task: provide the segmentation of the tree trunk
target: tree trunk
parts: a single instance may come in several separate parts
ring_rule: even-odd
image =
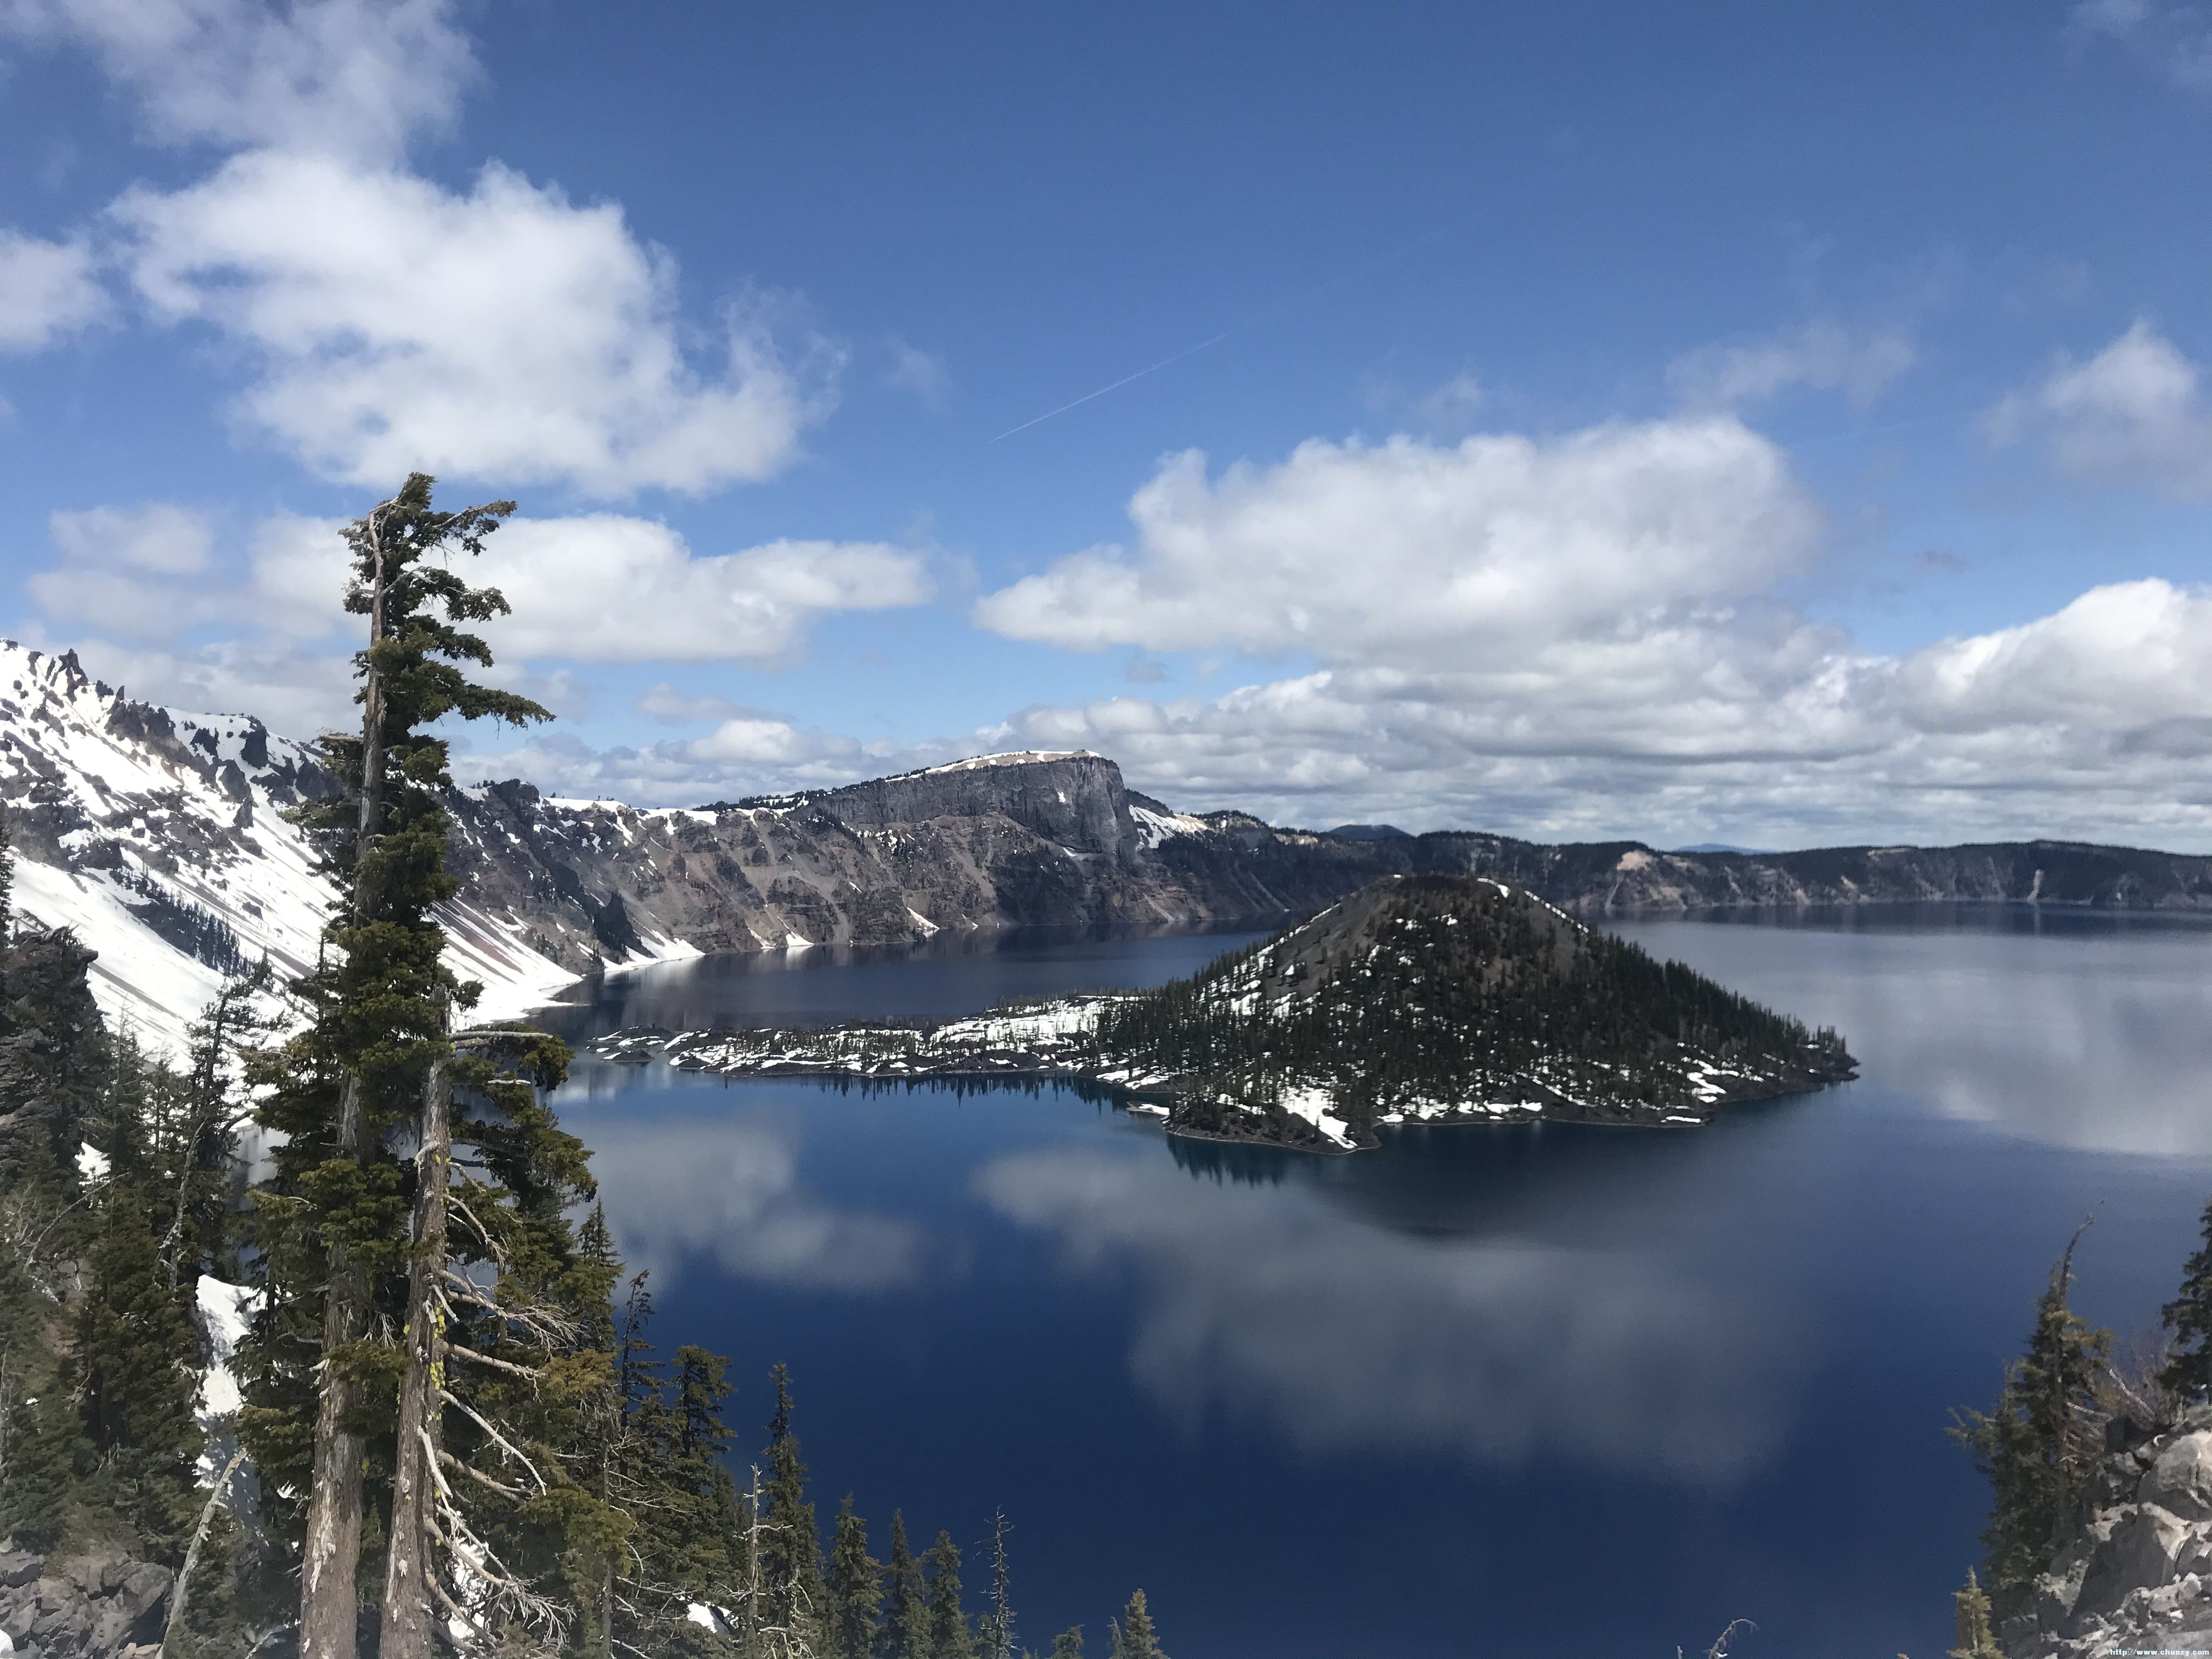
[[[166,1622],[157,1659],[169,1659],[173,1643],[185,1627],[191,1580],[215,1516],[230,1482],[246,1455],[242,1446],[234,1452],[216,1479],[199,1518],[172,1590],[170,1609]]]
[[[370,1310],[369,1285],[342,1244],[328,1243],[323,1369],[313,1446],[313,1481],[303,1548],[300,1659],[356,1659],[358,1560],[363,1499],[364,1437],[350,1425],[360,1410],[360,1387],[331,1367],[331,1353],[366,1336]],[[369,921],[374,904],[369,855],[380,825],[383,801],[385,695],[373,662],[365,676],[362,776],[350,908],[357,922]],[[360,1163],[365,1150],[366,1081],[351,1071],[343,1077],[333,1144],[334,1157]],[[386,591],[380,507],[368,516],[374,559],[369,635],[371,649],[384,638]]]
[[[405,1368],[396,1425],[397,1453],[389,1554],[383,1604],[380,1659],[430,1659],[432,1650],[432,1536],[441,1415],[437,1395],[443,1370],[443,1321],[436,1294],[447,1261],[447,1212],[452,1141],[452,1084],[444,1062],[434,1063],[425,1082],[413,1230],[416,1247],[410,1271]]]
[[[365,1438],[354,1425],[361,1406],[359,1385],[333,1365],[332,1355],[366,1335],[369,1297],[365,1278],[342,1245],[328,1247],[321,1384],[313,1446],[313,1483],[302,1556],[300,1659],[355,1659],[357,1611],[357,1565],[362,1517]],[[337,1152],[358,1162],[362,1147],[365,1085],[349,1073],[342,1086]]]

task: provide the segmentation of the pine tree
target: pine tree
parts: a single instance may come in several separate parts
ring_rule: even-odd
[[[930,1659],[975,1659],[972,1632],[961,1602],[960,1552],[947,1532],[941,1530],[927,1555],[931,1570],[928,1621]]]
[[[1971,1567],[1965,1587],[1954,1595],[1956,1646],[1949,1651],[1948,1659],[2003,1659],[1991,1631],[1991,1601],[1981,1589]]]
[[[2087,1475],[2101,1447],[2097,1437],[2100,1419],[2092,1389],[2112,1340],[2108,1331],[2090,1329],[2067,1305],[2077,1234],[2055,1267],[2040,1298],[2027,1353],[2008,1366],[1998,1401],[1990,1413],[1960,1412],[1952,1432],[1968,1449],[1992,1486],[1992,1509],[1983,1536],[1989,1592],[2001,1613],[2016,1606],[2079,1520]]]
[[[1085,1648],[1081,1626],[1073,1626],[1055,1637],[1048,1659],[1084,1659]]]
[[[868,1554],[866,1523],[854,1511],[853,1496],[846,1495],[836,1518],[828,1577],[824,1648],[830,1659],[872,1659],[878,1640],[884,1566]]]
[[[277,1087],[263,1121],[284,1134],[265,1218],[283,1223],[270,1254],[298,1254],[285,1282],[321,1305],[294,1327],[320,1323],[309,1370],[316,1400],[301,1575],[301,1659],[353,1659],[371,1407],[407,1364],[372,1336],[380,1316],[403,1329],[413,1323],[409,1301],[410,1175],[389,1149],[394,1130],[416,1119],[440,1093],[452,1008],[468,999],[441,962],[444,937],[430,909],[453,890],[444,868],[447,745],[425,729],[446,714],[519,721],[547,717],[528,701],[471,685],[458,665],[489,660],[483,642],[457,628],[503,611],[498,594],[472,591],[438,556],[453,549],[472,554],[514,505],[501,501],[452,514],[432,508],[430,478],[420,474],[344,532],[354,575],[345,607],[368,620],[368,644],[356,659],[363,719],[359,736],[325,738],[325,760],[347,787],[342,797],[305,809],[301,820],[320,841],[342,893],[326,930],[324,963],[294,988],[312,1011],[312,1024],[264,1073]],[[419,1479],[403,1528],[403,1549],[418,1545]],[[410,1470],[423,1456],[420,1433],[401,1434],[396,1449]],[[413,1630],[393,1633],[403,1650],[427,1638]]]
[[[2185,1397],[2212,1386],[2212,1202],[2208,1202],[2202,1217],[2202,1244],[2185,1263],[2179,1293],[2161,1310],[2161,1323],[2175,1338],[2174,1352],[2159,1378],[2165,1389]]]
[[[1133,1593],[1120,1621],[1110,1626],[1109,1659],[1166,1659],[1158,1642],[1144,1590],[1139,1589]]]
[[[763,1530],[761,1574],[765,1594],[764,1613],[769,1624],[811,1641],[818,1631],[827,1600],[823,1577],[818,1532],[813,1505],[804,1500],[806,1470],[792,1425],[792,1403],[787,1368],[779,1363],[771,1371],[777,1400],[768,1449],[770,1470]]]
[[[891,1524],[891,1542],[888,1565],[889,1602],[878,1650],[880,1659],[932,1659],[934,1650],[928,1598],[921,1566],[911,1552],[902,1514],[895,1510]]]
[[[204,1441],[192,1412],[195,1382],[189,1364],[198,1347],[185,1308],[161,1271],[146,1206],[136,1186],[118,1179],[102,1198],[100,1233],[91,1259],[76,1353],[76,1387],[86,1435],[116,1509],[149,1543],[176,1543],[192,1514],[191,1469]]]

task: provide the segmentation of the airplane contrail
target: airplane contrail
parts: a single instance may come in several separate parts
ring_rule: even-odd
[[[986,441],[987,447],[1188,358],[1308,301],[1343,283],[1380,270],[1437,241],[1444,233],[1440,230],[1431,232],[1380,257],[1331,276],[1305,290],[1267,307],[1220,333],[1011,428]]]
[[[1250,325],[1247,323],[1224,331],[1020,424],[989,440],[988,443],[996,443],[1179,362],[1224,340]]]

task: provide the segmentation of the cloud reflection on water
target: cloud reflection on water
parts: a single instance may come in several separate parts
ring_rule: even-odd
[[[1692,920],[1620,924],[1618,929],[1659,955],[1680,957],[1734,988],[1844,1032],[1869,1083],[1922,1100],[1942,1114],[2073,1150],[2152,1157],[2212,1157],[2212,1094],[2207,1094],[2206,1033],[2212,1030],[2212,929],[2201,919],[2029,912],[2024,906],[1954,915],[1898,907],[1893,912],[1818,925],[1744,926]]]
[[[1079,1269],[1133,1266],[1144,1286],[1129,1365],[1138,1384],[1168,1413],[1194,1425],[1214,1406],[1233,1419],[1265,1420],[1306,1451],[1441,1451],[1504,1466],[1552,1456],[1719,1487],[1747,1474],[1779,1441],[1793,1380],[1792,1335],[1780,1313],[1725,1287],[1698,1283],[1648,1255],[1515,1240],[1424,1237],[1386,1231],[1332,1206],[1300,1182],[1271,1189],[1194,1183],[1164,1158],[1060,1151],[1002,1157],[978,1170],[975,1190],[1006,1218],[1056,1237]]]
[[[618,1134],[594,1137],[592,1164],[619,1248],[633,1268],[651,1267],[659,1283],[672,1283],[686,1257],[709,1256],[731,1275],[781,1287],[863,1292],[892,1288],[912,1281],[922,1263],[922,1231],[906,1219],[826,1204],[799,1179],[796,1133],[759,1121],[711,1121],[686,1116],[665,1123],[632,1121]]]

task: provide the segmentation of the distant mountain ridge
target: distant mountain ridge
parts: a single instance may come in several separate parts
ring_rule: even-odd
[[[1664,853],[1634,841],[1551,846],[1474,831],[1366,838],[1277,827],[1242,811],[1184,812],[1127,787],[1115,762],[1086,751],[1018,751],[801,793],[668,810],[549,797],[516,780],[455,791],[450,860],[462,890],[447,913],[457,969],[488,986],[484,1012],[517,1012],[588,974],[710,951],[890,944],[1017,924],[1170,926],[1283,919],[1319,908],[1384,875],[1490,876],[1583,916],[1741,906],[1792,908],[1931,900],[2212,911],[2212,858],[2048,841],[1936,848],[1854,847],[1773,854]],[[275,735],[256,718],[172,712],[89,679],[76,659],[0,643],[0,791],[21,861],[17,907],[37,921],[75,927],[101,955],[94,984],[109,1011],[166,1042],[214,992],[225,963],[267,952],[286,969],[313,961],[329,890],[284,809],[336,787],[307,745]]]

